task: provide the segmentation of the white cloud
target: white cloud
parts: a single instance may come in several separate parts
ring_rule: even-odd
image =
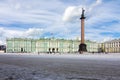
[[[63,17],[63,21],[67,22],[73,20],[74,17],[82,15],[81,14],[81,12],[82,6],[71,6],[67,8],[64,13]]]
[[[91,5],[88,10],[91,11],[93,9],[95,9],[93,8],[101,4],[102,2],[102,0],[96,0],[96,2]]]
[[[43,33],[43,29],[35,28],[29,28],[28,30],[24,32],[21,36],[24,35],[25,37],[29,36],[27,37],[32,37],[39,36]]]
[[[50,8],[48,5],[52,4],[52,2],[54,2],[55,1],[57,5],[62,5],[61,3],[54,0],[48,1],[47,2],[43,0],[39,1],[30,0],[32,1],[26,0],[27,1],[21,0],[20,1],[14,0],[7,0],[6,2],[2,3],[0,3],[0,15],[3,15],[1,16],[0,17],[0,22],[4,23],[8,22],[9,23],[19,22],[24,23],[37,23],[37,24],[39,23],[50,24],[56,20],[57,18],[58,16],[59,18],[59,14],[58,14],[54,12],[51,11],[55,8],[56,8],[56,4],[55,6],[53,5]],[[46,4],[47,6],[45,6]]]
[[[3,43],[4,44],[6,40],[6,38],[14,38],[15,37],[20,38],[18,37],[25,38],[38,38],[38,36],[41,36],[43,32],[43,29],[39,28],[30,28],[26,30],[22,31],[24,30],[16,30],[8,29],[1,27],[0,28],[0,43],[2,44]]]
[[[102,41],[109,40],[115,38],[120,38],[120,37],[119,37],[114,34],[118,33],[120,34],[119,32],[120,28],[119,29],[120,18],[120,14],[119,16],[120,11],[118,10],[119,8],[119,4],[120,2],[118,1],[109,1],[105,2],[101,0],[96,0],[96,2],[91,3],[93,4],[87,5],[84,6],[86,11],[85,10],[86,14],[85,12],[86,19],[85,26],[86,30],[85,28],[86,34],[85,32],[86,36],[85,34],[86,39],[94,40],[98,41]],[[80,10],[81,12],[81,7],[79,7],[83,5],[78,5],[80,6],[71,6],[67,7],[64,13],[63,17],[63,21],[66,21],[70,23],[74,20],[75,22],[79,22],[75,19],[77,18],[79,19],[81,13],[77,10]],[[76,12],[80,14],[75,15]],[[75,24],[77,23],[72,23]],[[77,34],[79,35],[78,32]],[[72,33],[71,35],[73,35]],[[104,34],[105,33],[107,34]]]
[[[86,13],[87,11],[89,15],[90,13],[90,11],[95,7],[101,4],[102,2],[102,0],[96,0],[96,2],[89,6],[85,5],[75,6],[71,6],[67,7],[63,15],[63,16],[62,20],[66,22],[73,21],[71,20],[76,20],[76,18],[79,19],[79,17],[80,17],[82,12],[82,8],[84,8]]]
[[[17,3],[16,5],[15,3],[15,9],[17,9],[17,10],[21,8],[21,4]]]
[[[113,39],[112,37],[108,37],[104,38],[103,42],[109,41]]]
[[[79,17],[80,19],[82,9],[80,8],[84,7],[85,11],[86,21],[85,23],[86,39],[95,40],[97,41],[104,40],[104,38],[110,37],[114,37],[113,34],[104,35],[100,33],[108,32],[109,33],[115,33],[115,32],[119,33],[119,24],[120,18],[119,3],[120,3],[118,0],[116,1],[107,1],[105,2],[101,0],[86,0],[86,4],[82,4],[81,1],[82,0],[77,0],[78,3],[76,3],[76,0],[74,0],[72,1],[73,3],[70,1],[65,2],[67,1],[62,2],[62,0],[17,0],[3,0],[5,1],[0,1],[0,21],[1,25],[0,32],[1,40],[5,39],[7,36],[8,38],[11,37],[35,37],[35,38],[43,36],[46,37],[46,36],[49,37],[46,34],[48,33],[54,33],[54,36],[64,38],[70,38],[79,37],[80,35],[80,22]],[[113,22],[111,21],[116,20],[118,21],[118,23],[109,25],[109,22]],[[30,26],[34,26],[34,28],[32,27]],[[45,36],[44,33],[46,33]],[[17,30],[16,28],[17,26]]]

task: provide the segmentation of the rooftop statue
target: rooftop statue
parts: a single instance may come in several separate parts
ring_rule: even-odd
[[[82,10],[81,19],[85,19],[84,14],[85,11],[82,7]]]

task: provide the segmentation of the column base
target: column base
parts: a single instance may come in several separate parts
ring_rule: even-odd
[[[82,43],[79,45],[79,51],[78,49],[79,53],[87,52],[87,45]]]

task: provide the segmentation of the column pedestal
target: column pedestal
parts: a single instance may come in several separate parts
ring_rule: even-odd
[[[82,54],[83,52],[87,52],[86,44],[81,43],[79,46],[79,53]]]

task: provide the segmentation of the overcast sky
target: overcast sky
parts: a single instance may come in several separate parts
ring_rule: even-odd
[[[30,38],[40,38],[42,37],[49,38],[54,36],[56,38],[75,39],[79,37],[80,37],[80,31],[81,33],[80,26],[80,19],[82,8],[86,9],[85,10],[85,17],[86,15],[85,24],[85,39],[88,39],[94,41],[103,41],[111,39],[116,39],[120,38],[120,0],[0,0],[0,43],[5,43],[6,38],[20,37],[25,38],[25,37]]]

